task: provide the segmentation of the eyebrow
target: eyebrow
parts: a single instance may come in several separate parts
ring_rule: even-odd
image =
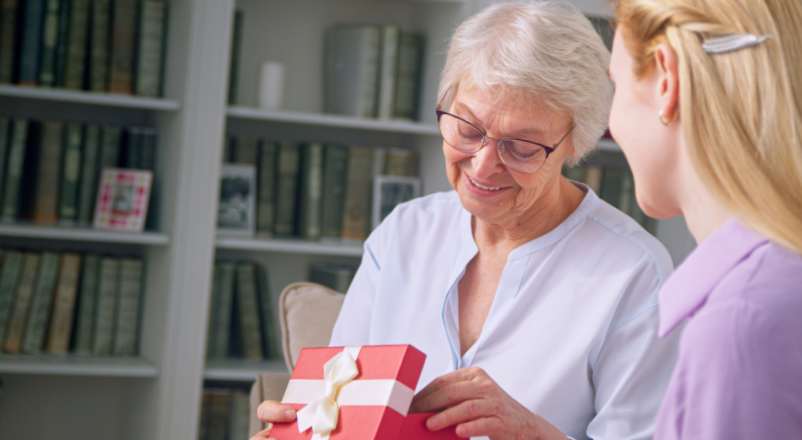
[[[504,137],[517,138],[524,140],[526,140],[525,138],[530,136],[535,138],[543,136],[544,132],[540,129],[532,127],[525,128],[510,132],[505,134]],[[455,110],[463,110],[469,114],[470,118],[468,118],[469,122],[482,127],[484,129],[483,124],[476,115],[472,112],[468,106],[460,102],[455,102],[454,105]]]

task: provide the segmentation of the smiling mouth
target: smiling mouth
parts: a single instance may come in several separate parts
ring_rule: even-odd
[[[470,184],[479,189],[486,191],[493,192],[497,192],[505,189],[508,187],[492,186],[487,186],[479,183],[472,179],[469,175],[465,174],[466,177],[470,183]]]

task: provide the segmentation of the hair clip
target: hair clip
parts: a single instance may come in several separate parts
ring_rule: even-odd
[[[768,35],[740,34],[732,34],[724,36],[711,38],[704,41],[702,46],[707,53],[714,54],[721,54],[730,52],[759,45],[769,38]]]

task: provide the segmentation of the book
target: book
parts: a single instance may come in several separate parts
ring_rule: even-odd
[[[321,220],[321,236],[325,238],[333,238],[340,239],[342,230],[343,210],[345,199],[348,158],[348,146],[336,144],[327,144],[324,151]]]
[[[370,218],[370,205],[372,196],[371,171],[372,150],[368,147],[350,146],[349,151],[349,159],[342,227],[342,238],[349,240],[364,240],[367,236]]]
[[[17,31],[17,24],[18,0],[0,0],[0,83],[11,83],[14,79],[14,65],[18,54],[15,47]]]
[[[238,89],[239,81],[240,59],[240,54],[242,43],[243,11],[237,9],[234,14],[233,23],[233,33],[231,43],[231,59],[229,69],[229,75],[228,94],[227,101],[229,105],[235,105],[238,101]]]
[[[323,78],[324,90],[324,112],[359,117],[373,117],[377,116],[378,77],[381,43],[381,33],[378,26],[368,25],[339,25],[327,30],[325,34]]]
[[[38,81],[38,85],[45,86],[56,86],[57,62],[57,48],[60,18],[60,0],[47,0],[44,19],[42,39],[41,58],[41,63]]]
[[[341,293],[346,293],[352,281],[357,269],[354,265],[339,263],[316,263],[311,266],[310,271],[310,281],[323,285]]]
[[[214,336],[212,345],[210,347],[210,357],[219,359],[227,357],[230,352],[230,345],[233,307],[236,282],[235,263],[231,262],[217,262],[216,267],[215,282],[219,293],[218,306],[214,311]]]
[[[91,254],[85,256],[81,270],[80,284],[78,295],[78,308],[76,318],[74,345],[74,351],[78,354],[88,355],[92,353],[93,349],[94,328],[96,313],[96,307],[98,294],[100,265],[100,257],[96,255]]]
[[[0,116],[0,188],[5,188],[6,164],[11,141],[10,136],[12,126],[12,122],[9,118]],[[3,205],[2,203],[3,191],[0,189],[0,209]],[[0,12],[2,12],[1,8]],[[1,28],[0,32],[2,32]]]
[[[389,25],[381,26],[381,60],[379,76],[378,109],[378,118],[387,119],[393,117],[394,103],[398,63],[398,56],[400,29],[397,26]]]
[[[113,339],[115,331],[115,319],[117,307],[117,296],[118,282],[120,271],[120,260],[110,257],[103,257],[100,262],[100,267],[97,300],[95,306],[94,333],[92,339],[92,354],[99,356],[108,356],[112,354],[113,346]]]
[[[140,4],[140,19],[139,40],[136,73],[136,94],[142,96],[157,97],[162,95],[162,84],[166,30],[167,6],[163,0],[142,0]]]
[[[61,255],[61,265],[57,281],[51,322],[49,326],[48,339],[46,349],[49,353],[64,354],[68,352],[73,326],[74,312],[76,303],[81,261],[81,256],[73,253],[69,253]]]
[[[60,256],[52,252],[46,252],[42,255],[31,303],[30,310],[25,329],[22,347],[22,352],[30,354],[38,354],[43,350],[51,313],[53,300],[59,269]]]
[[[64,129],[64,147],[62,157],[62,163],[59,202],[59,223],[70,225],[75,224],[78,219],[78,201],[83,139],[83,126],[77,123],[67,123]]]
[[[60,2],[58,14],[58,18],[55,55],[54,60],[55,79],[52,86],[63,87],[66,80],[66,68],[67,48],[69,41],[69,34],[71,7],[70,0],[59,0]]]
[[[424,47],[424,37],[418,33],[401,32],[399,39],[399,45],[398,64],[393,115],[396,119],[413,120],[417,119],[420,92]]]
[[[249,435],[250,421],[250,402],[249,395],[243,391],[233,391],[231,395],[230,412],[228,416],[229,423],[228,432],[228,439],[232,440],[237,439],[247,439],[251,436]]]
[[[138,336],[140,308],[142,291],[143,263],[140,259],[127,258],[120,261],[120,274],[119,278],[116,322],[113,341],[113,354],[123,356],[135,356],[138,351]]]
[[[23,338],[34,293],[35,284],[41,258],[39,254],[27,252],[23,254],[22,272],[14,295],[14,303],[9,319],[8,325],[3,343],[4,352],[12,353],[19,353],[22,348]]]
[[[108,91],[109,86],[111,42],[112,40],[110,31],[112,22],[111,12],[111,0],[92,0],[91,7],[91,26],[89,34],[89,60],[89,90],[97,92],[104,92]]]
[[[2,268],[0,271],[0,345],[6,338],[6,331],[10,320],[15,297],[15,293],[22,272],[23,254],[17,251],[6,251],[4,255]]]
[[[136,24],[137,0],[114,0],[112,7],[113,29],[112,36],[109,88],[109,92],[129,95],[133,93],[134,89],[133,75],[136,38]]]
[[[143,141],[142,128],[134,126],[126,129],[123,136],[124,141],[122,144],[122,153],[123,163],[122,168],[133,170],[142,170],[142,151]]]
[[[254,265],[254,271],[256,287],[258,294],[263,346],[263,353],[266,358],[279,358],[282,356],[281,349],[281,343],[278,328],[276,324],[275,303],[270,288],[269,275],[266,269],[258,265]]]
[[[276,201],[277,202],[275,222],[275,234],[279,236],[291,236],[295,234],[296,212],[296,196],[299,170],[300,154],[298,145],[286,143],[281,143],[279,148],[278,167],[278,181]]]
[[[257,233],[264,235],[271,235],[273,231],[276,213],[277,177],[277,165],[279,144],[275,142],[264,142],[259,149],[259,153],[257,169]]]
[[[217,331],[217,324],[220,318],[221,284],[221,270],[219,262],[215,262],[213,269],[213,273],[211,286],[207,330],[207,345],[206,354],[209,359],[225,357],[214,352],[218,343],[217,339],[220,335]]]
[[[145,229],[150,230],[154,230],[158,229],[158,224],[160,197],[160,187],[161,185],[159,175],[157,171],[157,155],[158,135],[156,130],[150,127],[142,128],[142,150],[140,158],[140,165],[142,169],[151,171],[152,175],[150,194],[148,205],[148,210],[145,222]]]
[[[33,223],[43,225],[50,225],[58,222],[59,209],[58,200],[60,184],[59,178],[62,161],[63,123],[56,121],[47,121],[42,124],[43,132],[38,161],[33,217]]]
[[[70,0],[69,17],[69,33],[66,53],[65,66],[65,74],[64,87],[71,89],[83,89],[87,63],[87,48],[88,36],[90,28],[91,0]]]
[[[23,11],[22,27],[20,27],[19,72],[18,84],[30,86],[36,85],[39,79],[41,52],[42,54],[42,42],[44,19],[46,4],[46,0],[28,0],[22,3]]]
[[[253,263],[238,263],[236,267],[236,295],[238,307],[237,311],[240,331],[242,353],[246,359],[255,360],[261,360],[263,357],[261,329],[260,325],[258,295],[256,290],[255,273],[255,269]]]
[[[17,119],[13,121],[10,148],[8,154],[8,167],[6,173],[3,198],[2,214],[0,218],[5,221],[15,221],[19,210],[19,197],[26,155],[28,128],[28,121],[24,119]]]
[[[78,209],[77,220],[80,225],[87,226],[93,224],[93,217],[96,193],[97,193],[98,176],[101,135],[100,127],[96,125],[88,125],[85,130],[85,141],[83,147],[78,195]]]
[[[309,143],[303,145],[302,150],[300,199],[299,204],[299,235],[306,240],[316,240],[320,238],[321,232],[321,215],[323,160],[323,145],[319,143]]]
[[[247,136],[240,136],[234,146],[234,153],[233,162],[236,163],[250,165],[257,165],[259,146],[261,142],[258,138]]]
[[[99,168],[96,173],[96,181],[100,180],[102,170],[108,168],[117,168],[120,164],[122,134],[122,130],[118,127],[106,126],[101,129],[101,147]]]
[[[418,161],[417,154],[413,149],[395,148],[389,148],[386,152],[386,159],[384,171],[383,175],[414,177],[418,176]]]

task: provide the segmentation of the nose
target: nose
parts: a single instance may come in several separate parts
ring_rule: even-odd
[[[503,169],[503,164],[499,156],[496,141],[487,137],[484,147],[479,150],[471,159],[472,166],[474,173],[477,178],[489,177]]]

